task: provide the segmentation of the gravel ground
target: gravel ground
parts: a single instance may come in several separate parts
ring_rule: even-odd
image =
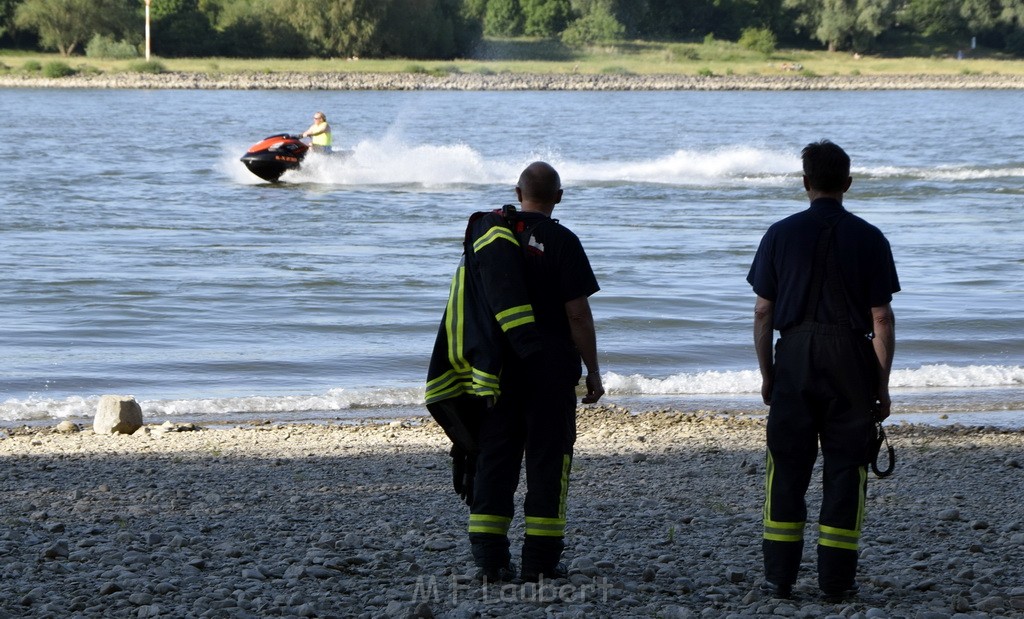
[[[798,75],[726,76],[578,74],[497,74],[456,73],[440,76],[410,73],[256,73],[222,74],[185,73],[141,74],[128,72],[96,75],[78,75],[60,78],[45,78],[20,74],[0,74],[0,87],[21,87],[155,89],[220,89],[243,90],[266,89],[307,90],[721,90],[881,90],[1024,89],[1024,75],[999,75],[991,74],[854,76],[823,76],[813,77]]]
[[[814,576],[814,532],[809,522],[807,560],[793,601],[766,599],[759,592],[764,422],[758,419],[660,411],[636,414],[608,406],[582,409],[570,491],[567,546],[568,579],[534,585],[477,585],[464,529],[468,510],[450,489],[447,440],[430,418],[364,422],[354,425],[284,425],[264,422],[214,429],[183,425],[145,426],[132,436],[108,436],[74,428],[10,428],[0,431],[0,516],[0,617],[713,617],[902,617],[923,619],[1024,616],[1024,430],[898,425],[888,430],[900,460],[893,478],[869,481],[868,514],[861,551],[861,595],[854,603],[826,604],[818,596]],[[515,555],[523,535],[519,516],[511,532]],[[821,495],[812,489],[809,508],[815,514]]]

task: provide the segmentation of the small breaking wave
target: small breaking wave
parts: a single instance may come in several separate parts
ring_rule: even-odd
[[[270,396],[253,395],[236,397],[156,400],[139,400],[145,416],[152,418],[196,418],[212,420],[229,416],[268,416],[276,418],[314,413],[319,417],[330,417],[332,412],[348,418],[369,418],[384,410],[401,409],[406,414],[425,414],[422,386],[373,389],[333,389],[321,394]],[[727,396],[744,397],[760,394],[760,374],[755,370],[682,373],[662,378],[647,377],[637,374],[627,376],[608,371],[603,377],[608,396]],[[972,405],[971,389],[1009,389],[1012,393],[1007,400],[1017,403],[1024,398],[1014,388],[1024,387],[1024,366],[976,365],[968,366],[928,365],[913,369],[893,370],[890,387],[894,390],[968,390],[958,396],[958,401],[968,410]],[[10,399],[0,404],[0,422],[21,422],[71,418],[93,417],[100,395],[68,397],[63,399],[31,398],[22,400]],[[994,406],[990,393],[977,405]]]

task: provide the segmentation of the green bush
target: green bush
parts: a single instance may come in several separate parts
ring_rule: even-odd
[[[712,77],[716,74],[709,68],[705,68],[698,69],[698,75],[702,77]]]
[[[49,78],[61,78],[76,74],[76,70],[71,67],[66,63],[58,61],[54,61],[46,64],[42,69],[43,76]]]
[[[632,75],[633,73],[624,67],[620,66],[608,66],[600,69],[600,73],[604,74],[615,75]]]
[[[86,56],[92,58],[127,59],[137,58],[139,55],[138,48],[127,41],[116,41],[111,37],[95,34],[86,47]]]
[[[672,60],[678,60],[695,61],[700,59],[700,54],[698,50],[692,47],[678,45],[671,48]]]
[[[164,73],[167,71],[165,66],[158,61],[138,61],[128,64],[128,70],[132,72],[141,73],[157,74]]]
[[[741,47],[769,56],[775,52],[777,45],[777,39],[774,33],[770,29],[764,28],[746,28],[742,32],[738,42]]]
[[[589,13],[573,21],[563,32],[561,36],[563,43],[572,48],[582,48],[595,43],[613,41],[622,39],[625,34],[625,27],[602,5],[596,5]]]
[[[34,60],[30,60],[23,63],[22,70],[29,72],[38,72],[42,70],[42,66],[40,62]]]

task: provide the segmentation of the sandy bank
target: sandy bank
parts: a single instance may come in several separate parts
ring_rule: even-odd
[[[534,74],[483,74],[457,73],[440,76],[405,73],[387,74],[365,73],[287,73],[207,74],[170,72],[162,74],[121,73],[97,75],[81,75],[50,79],[23,75],[0,75],[0,87],[49,88],[179,89],[282,90],[452,90],[459,91],[488,90],[493,91],[514,90],[599,91],[744,90],[782,91],[787,90],[901,90],[1024,89],[1024,76],[1008,75],[903,75],[881,76],[830,76],[810,77],[798,75],[734,76]]]
[[[0,616],[7,617],[475,617],[667,617],[786,616],[951,617],[957,612],[976,617],[1020,616],[1024,611],[1024,518],[1019,507],[1024,484],[1024,432],[986,428],[893,426],[889,432],[901,460],[893,478],[869,481],[868,519],[862,543],[861,599],[849,605],[825,605],[817,596],[811,567],[803,569],[796,601],[768,600],[759,595],[763,441],[763,421],[661,412],[633,415],[613,407],[582,412],[570,492],[568,550],[571,577],[539,591],[527,585],[485,590],[468,582],[474,572],[464,531],[467,510],[450,490],[446,438],[429,419],[345,425],[252,425],[214,431],[161,432],[152,427],[133,436],[98,436],[89,431],[61,434],[45,429],[0,431],[0,509],[6,518],[0,534]],[[522,536],[520,516],[512,531],[514,555]],[[821,498],[814,491],[809,498],[812,514]]]

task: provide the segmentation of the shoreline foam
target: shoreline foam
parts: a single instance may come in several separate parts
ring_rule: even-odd
[[[862,540],[859,600],[845,605],[825,604],[817,594],[813,572],[815,514],[820,501],[820,472],[812,483],[805,565],[793,601],[768,600],[759,593],[764,420],[660,411],[638,414],[613,406],[580,408],[579,433],[570,486],[567,551],[571,577],[540,591],[517,585],[486,590],[467,582],[474,572],[464,529],[467,510],[451,490],[447,438],[428,418],[344,425],[263,424],[212,431],[162,431],[151,426],[133,436],[97,436],[88,430],[64,435],[44,429],[0,439],[0,453],[6,473],[0,484],[0,503],[8,519],[0,539],[0,615],[109,617],[180,616],[458,617],[485,616],[651,617],[812,616],[864,613],[868,616],[951,616],[957,612],[1009,616],[1024,610],[1024,521],[1019,510],[1019,492],[1024,483],[1024,432],[986,428],[894,426],[888,432],[900,458],[893,478],[870,479],[866,523]],[[512,528],[513,555],[522,539],[521,512]]]

